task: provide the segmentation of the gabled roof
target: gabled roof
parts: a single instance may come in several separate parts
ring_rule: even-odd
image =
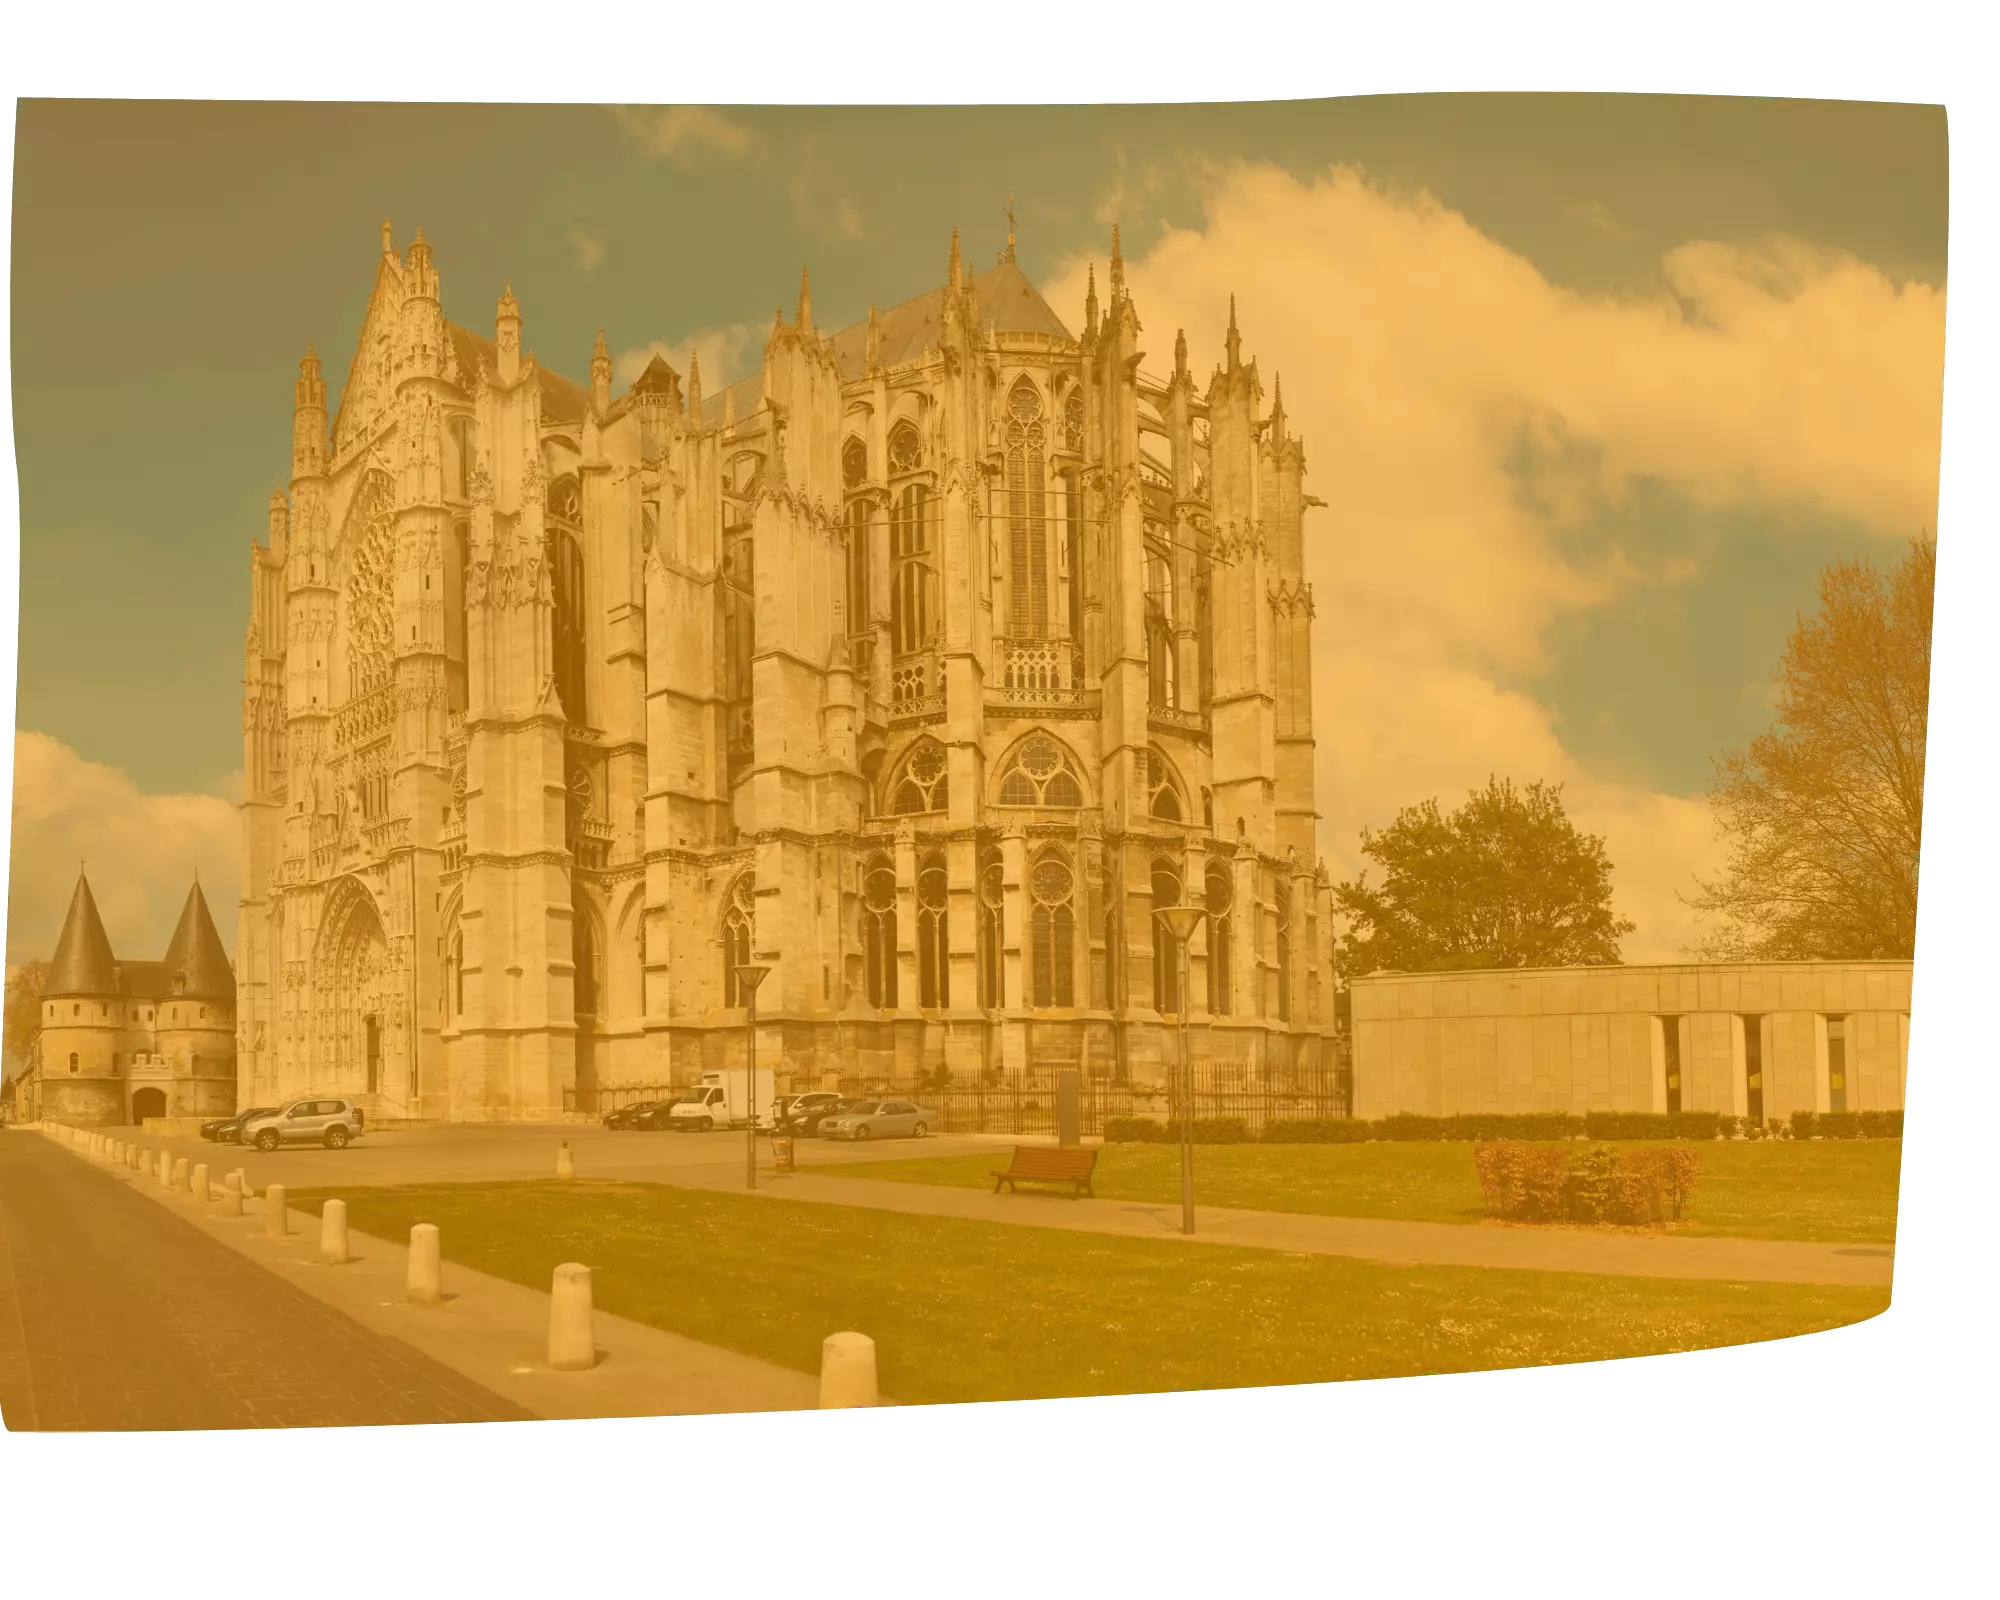
[[[1018,265],[1005,261],[971,279],[981,328],[1000,333],[1029,333],[1073,341],[1075,337]],[[947,286],[941,286],[877,313],[882,364],[889,368],[916,357],[937,343],[941,333]],[[869,324],[864,319],[830,336],[843,382],[865,375]],[[737,417],[746,418],[763,403],[761,371],[703,398],[703,422],[712,423],[722,420],[725,393],[734,390]]]
[[[113,954],[86,877],[81,873],[52,957],[44,994],[51,997],[117,995],[120,991]]]
[[[581,423],[589,408],[590,396],[587,390],[536,361],[544,420],[554,422]],[[447,322],[462,384],[469,386],[473,371],[483,364],[490,376],[497,376],[499,365],[497,347],[493,342],[454,323]]]
[[[129,999],[158,999],[170,994],[171,984],[165,963],[156,961],[122,961],[117,968],[122,994]]]
[[[164,992],[206,998],[235,999],[235,982],[232,968],[197,881],[191,889],[162,962],[168,986]]]

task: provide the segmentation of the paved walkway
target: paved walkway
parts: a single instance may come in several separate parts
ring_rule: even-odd
[[[319,1215],[288,1207],[288,1232],[280,1238],[266,1235],[264,1197],[251,1197],[241,1218],[225,1217],[221,1204],[162,1189],[152,1177],[108,1165],[46,1137],[25,1133],[5,1137],[46,1150],[52,1159],[125,1202],[151,1212],[159,1227],[235,1259],[241,1270],[273,1285],[276,1291],[315,1302],[363,1333],[468,1380],[510,1416],[553,1418],[652,1416],[814,1408],[818,1402],[818,1378],[599,1311],[593,1317],[599,1362],[588,1372],[555,1372],[546,1365],[549,1295],[453,1263],[449,1236],[442,1239],[444,1304],[424,1308],[404,1299],[408,1246],[350,1231],[350,1262],[331,1267],[318,1260]],[[241,1162],[234,1152],[205,1147],[216,1176]],[[5,1336],[0,1331],[0,1373],[4,1373]]]
[[[151,1430],[489,1421],[525,1417],[527,1412],[399,1341],[366,1330],[143,1198],[137,1187],[34,1132],[0,1131],[0,1411],[9,1430]]]
[[[802,1173],[763,1177],[759,1194],[871,1209],[1173,1241],[1244,1246],[1349,1257],[1394,1264],[1482,1267],[1668,1278],[1889,1286],[1894,1254],[1889,1247],[1589,1232],[1554,1228],[1463,1225],[1338,1217],[1196,1206],[1196,1235],[1183,1241],[1180,1205],[1020,1193]],[[671,1175],[669,1182],[711,1188],[741,1188],[743,1175],[690,1166]],[[1006,1165],[1008,1151],[996,1151],[995,1169]]]

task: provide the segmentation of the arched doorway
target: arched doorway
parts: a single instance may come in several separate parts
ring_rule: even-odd
[[[164,1118],[167,1113],[167,1102],[165,1092],[158,1088],[147,1087],[135,1090],[132,1095],[131,1112],[133,1124],[142,1124],[146,1118]]]
[[[372,897],[351,879],[335,889],[320,936],[320,958],[333,980],[321,999],[317,1031],[321,1046],[320,1060],[331,1068],[328,1085],[356,1094],[389,1093],[391,1099],[399,1098],[402,1032],[394,1023],[400,1015],[400,983],[390,970],[384,929]]]

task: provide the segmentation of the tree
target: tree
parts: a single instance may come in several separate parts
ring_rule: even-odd
[[[1687,899],[1708,926],[1694,952],[1707,958],[1773,960],[1911,958],[1914,952],[1935,570],[1935,541],[1927,532],[1913,539],[1903,560],[1886,576],[1866,560],[1836,563],[1821,574],[1819,615],[1798,620],[1776,672],[1776,719],[1747,749],[1718,757],[1709,800],[1727,856],[1723,873]]]
[[[1560,786],[1536,782],[1517,792],[1511,780],[1493,779],[1447,816],[1434,798],[1401,811],[1390,828],[1362,832],[1361,852],[1384,870],[1380,888],[1369,885],[1366,872],[1334,889],[1336,903],[1350,923],[1336,951],[1336,967],[1344,977],[1381,969],[1428,971],[1618,963],[1618,939],[1636,925],[1614,915],[1611,905],[1611,865],[1601,837],[1580,833],[1565,814]]]
[[[5,986],[4,1023],[0,1025],[0,1052],[15,1070],[5,1075],[10,1078],[26,1071],[36,1061],[41,1019],[41,1006],[49,969],[48,961],[35,959],[20,963],[8,973]]]

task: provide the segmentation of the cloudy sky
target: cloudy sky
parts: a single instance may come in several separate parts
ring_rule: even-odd
[[[8,959],[47,953],[83,856],[117,949],[156,956],[195,872],[232,937],[245,553],[289,467],[291,380],[310,341],[338,389],[365,306],[385,215],[404,244],[420,222],[436,250],[448,315],[481,328],[510,280],[540,361],[581,378],[600,324],[628,379],[653,348],[701,354],[705,384],[754,372],[765,328],[810,264],[817,321],[831,328],[936,285],[955,224],[976,267],[1001,249],[1012,195],[1021,263],[1076,326],[1085,271],[1120,221],[1150,368],[1164,370],[1181,327],[1199,372],[1218,359],[1228,300],[1307,446],[1315,633],[1322,850],[1334,870],[1354,870],[1358,829],[1431,794],[1452,802],[1491,773],[1563,781],[1575,816],[1608,839],[1631,960],[1676,958],[1691,932],[1676,895],[1713,856],[1704,792],[1711,758],[1765,726],[1771,667],[1827,561],[1865,553],[1885,561],[1934,517],[1944,330],[1946,125],[1938,108],[1771,101],[1515,95],[1395,97],[1240,106],[972,111],[22,104],[17,126],[12,330],[23,571]]]

